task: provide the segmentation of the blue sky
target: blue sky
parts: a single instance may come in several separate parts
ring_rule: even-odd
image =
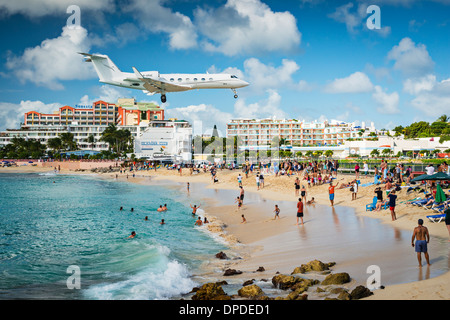
[[[18,127],[25,111],[51,112],[64,105],[89,104],[99,99],[114,102],[120,97],[134,97],[140,101],[155,101],[160,104],[159,95],[149,96],[139,90],[129,90],[99,83],[92,65],[84,62],[78,51],[107,54],[122,71],[131,72],[132,65],[143,71],[157,70],[163,73],[231,72],[251,83],[248,87],[238,90],[239,98],[234,100],[232,90],[203,90],[167,94],[168,102],[163,105],[167,117],[175,117],[202,124],[203,131],[216,124],[224,134],[226,122],[233,118],[256,118],[269,117],[302,119],[306,121],[329,119],[369,124],[373,122],[378,129],[388,129],[422,120],[433,121],[443,114],[450,115],[450,45],[448,39],[450,32],[450,0],[370,0],[341,1],[307,0],[273,1],[251,0],[195,1],[181,0],[64,0],[16,1],[0,0],[0,130]],[[370,15],[366,10],[369,5],[379,5],[382,29],[369,31],[365,22]],[[67,21],[71,14],[66,12],[70,4],[80,7],[81,27],[74,29],[67,28]]]

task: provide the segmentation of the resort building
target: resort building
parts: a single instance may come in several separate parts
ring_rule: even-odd
[[[145,129],[139,137],[134,140],[134,153],[137,158],[143,158],[151,160],[167,160],[179,162],[191,162],[192,158],[192,136],[193,132],[192,127],[188,121],[172,119],[167,121],[157,120],[152,121]]]
[[[243,144],[243,147],[270,146],[276,137],[285,144],[292,146],[337,146],[343,144],[346,140],[359,137],[358,133],[361,127],[358,127],[351,123],[337,122],[330,122],[326,121],[322,122],[305,122],[294,119],[233,119],[227,125],[227,138],[235,136],[240,138]]]
[[[28,139],[36,139],[45,145],[49,139],[57,137],[66,132],[70,132],[74,134],[74,139],[81,150],[88,150],[97,151],[108,150],[108,144],[100,140],[102,133],[110,124],[115,124],[118,129],[128,129],[134,139],[140,136],[153,121],[164,121],[164,110],[154,103],[140,103],[135,101],[135,99],[118,99],[117,104],[110,103],[103,101],[97,101],[90,105],[77,105],[74,107],[64,106],[50,114],[40,113],[36,111],[29,111],[24,114],[24,121],[21,125],[20,129],[7,129],[0,133],[0,147],[10,143],[14,137]],[[88,143],[88,137],[92,135],[94,138],[94,143]]]

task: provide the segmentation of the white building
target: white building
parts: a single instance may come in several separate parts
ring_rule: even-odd
[[[157,120],[150,122],[149,126],[134,140],[134,149],[136,158],[143,158],[151,160],[170,160],[180,162],[191,162],[192,158],[192,127],[188,121],[171,119],[172,120]]]

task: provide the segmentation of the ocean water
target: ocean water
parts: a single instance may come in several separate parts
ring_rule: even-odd
[[[11,174],[2,172],[0,179],[0,299],[176,299],[197,285],[192,276],[201,266],[203,262],[212,259],[217,252],[226,249],[225,244],[218,242],[201,228],[195,227],[188,199],[180,189],[108,180],[86,175],[66,175],[50,173]],[[155,210],[165,202],[168,206],[168,212],[160,213]],[[138,235],[132,239],[127,238],[133,230]],[[68,288],[80,283],[80,289]],[[166,220],[166,225],[160,225],[161,218]]]

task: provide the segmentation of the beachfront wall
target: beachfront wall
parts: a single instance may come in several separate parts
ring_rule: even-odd
[[[103,168],[116,167],[121,165],[124,161],[88,161],[84,160],[52,161],[43,162],[38,160],[33,160],[31,164],[30,161],[26,160],[20,161],[22,160],[17,160],[16,163],[19,166],[30,166],[30,167],[34,166],[46,168],[52,168],[57,170],[61,169],[62,170],[69,170],[73,171],[78,170],[89,170],[95,168]]]

